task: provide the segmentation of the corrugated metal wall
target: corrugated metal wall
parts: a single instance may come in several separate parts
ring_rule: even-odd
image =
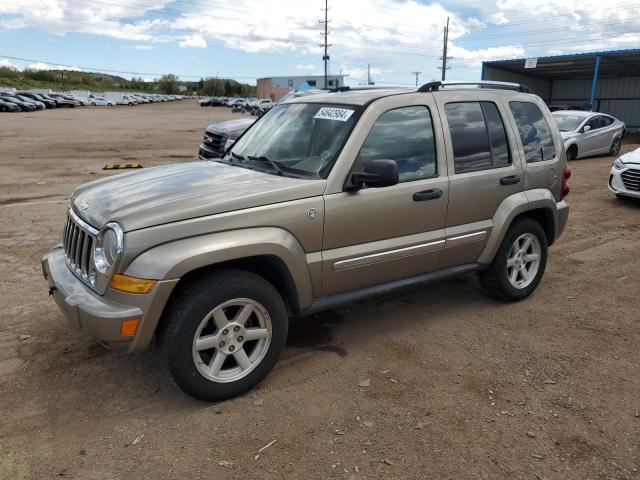
[[[531,90],[542,98],[547,102],[551,97],[551,82],[549,81],[537,79],[523,75],[505,71],[486,64],[483,69],[484,73],[483,79],[486,80],[502,81],[507,82],[513,82],[527,85]]]
[[[601,77],[598,81],[596,92],[596,100],[594,110],[612,115],[626,123],[628,128],[640,129],[640,75],[635,77]],[[541,80],[526,76],[505,71],[485,64],[484,69],[484,80],[506,81],[526,84],[549,104],[560,104],[569,103],[579,105],[588,103],[590,98],[592,79],[560,79],[552,81]]]

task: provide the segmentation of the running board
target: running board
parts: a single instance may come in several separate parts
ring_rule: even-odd
[[[473,263],[437,271],[422,275],[357,290],[320,298],[314,299],[309,307],[301,310],[300,316],[304,316],[332,309],[374,297],[391,293],[405,288],[428,283],[471,272],[477,271],[481,268],[481,264]]]

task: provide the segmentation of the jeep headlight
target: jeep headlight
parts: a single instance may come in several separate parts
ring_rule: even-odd
[[[91,283],[97,287],[98,276],[103,277],[108,282],[124,250],[124,236],[123,231],[119,224],[112,222],[105,225],[100,231],[97,236],[93,251],[93,265],[97,275],[91,277]]]
[[[616,170],[622,170],[627,167],[626,166],[623,161],[619,158],[614,161],[613,166]]]

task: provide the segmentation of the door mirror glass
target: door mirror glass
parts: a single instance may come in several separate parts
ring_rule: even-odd
[[[583,133],[585,133],[591,130],[591,126],[589,125],[585,125],[582,130]]]
[[[365,165],[364,172],[352,172],[347,186],[349,190],[356,190],[366,186],[372,188],[377,188],[395,185],[399,182],[398,164],[393,160],[381,159],[369,161]]]

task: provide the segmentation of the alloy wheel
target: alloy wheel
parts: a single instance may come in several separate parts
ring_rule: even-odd
[[[237,298],[225,302],[217,306],[204,317],[195,332],[192,345],[192,352],[194,364],[201,375],[207,379],[215,382],[226,383],[240,380],[250,373],[264,358],[271,342],[272,328],[271,318],[265,308],[256,301],[245,298]]]
[[[537,237],[531,233],[525,233],[517,238],[510,249],[507,264],[507,273],[510,284],[517,289],[521,289],[525,288],[531,284],[535,278],[539,270],[541,255],[541,246]]]

